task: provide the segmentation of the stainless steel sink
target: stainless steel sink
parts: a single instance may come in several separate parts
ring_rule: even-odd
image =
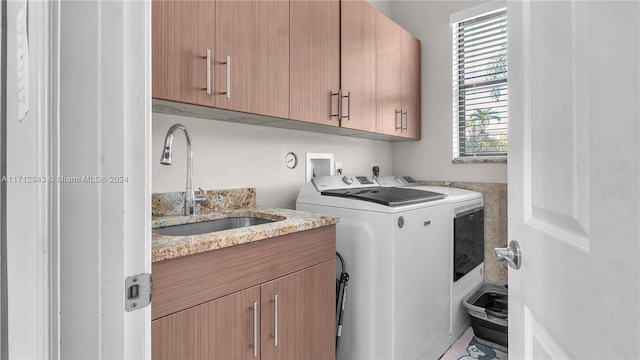
[[[263,224],[274,222],[277,220],[266,219],[254,217],[228,217],[230,218],[225,218],[193,223],[169,226],[157,228],[153,228],[152,232],[156,234],[170,236],[182,236],[195,235],[220,231]]]

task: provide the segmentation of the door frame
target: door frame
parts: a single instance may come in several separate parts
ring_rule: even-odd
[[[103,1],[73,2],[57,0],[52,2],[48,10],[51,19],[48,36],[50,93],[50,126],[43,130],[49,141],[45,161],[53,180],[49,182],[49,194],[41,194],[40,201],[47,203],[48,235],[50,251],[48,280],[50,284],[49,311],[47,318],[50,335],[49,353],[51,358],[151,358],[151,317],[150,306],[131,312],[125,311],[125,277],[151,271],[151,156],[151,4],[147,1]],[[70,176],[89,177],[100,176],[99,180],[75,184],[57,179]],[[110,177],[122,177],[112,183]]]

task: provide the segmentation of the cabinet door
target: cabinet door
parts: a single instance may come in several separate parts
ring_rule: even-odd
[[[421,68],[420,41],[407,32],[403,30],[402,35],[402,64],[401,68],[402,74],[402,106],[405,111],[405,129],[404,136],[414,139],[421,139]]]
[[[214,98],[213,93],[207,95],[207,49],[213,56],[213,29],[214,7],[210,1],[177,1],[155,0],[152,3],[152,97],[161,99],[200,105],[214,106]]]
[[[376,127],[376,10],[364,0],[355,1],[341,1],[341,88],[345,97],[350,91],[350,99],[343,99],[343,115],[349,115],[349,119],[343,119],[341,123],[342,127],[374,132]],[[351,103],[349,112],[348,105],[349,100]]]
[[[377,18],[376,30],[377,36],[377,48],[376,53],[377,57],[376,76],[377,99],[376,104],[377,111],[376,126],[376,132],[384,134],[401,136],[402,108],[401,100],[402,94],[402,77],[401,73],[402,63],[401,45],[402,37],[402,29],[398,25],[379,12]]]
[[[215,77],[215,107],[225,109],[284,118],[289,117],[289,1],[251,0],[220,0],[215,2],[216,12],[215,40],[216,48],[214,71]]]
[[[152,321],[152,359],[208,359],[208,355],[207,342],[209,338],[208,326],[209,310],[208,304],[204,304],[161,318]]]
[[[208,345],[209,359],[254,359],[254,354],[260,354],[259,344],[260,340],[260,286],[253,287],[207,303],[209,314],[207,327],[209,330]],[[258,340],[258,348],[254,351],[254,338]],[[259,308],[254,312],[254,302]]]
[[[340,87],[340,0],[316,1],[291,0],[290,5],[290,49],[291,53],[290,62],[290,119],[339,126],[337,115],[337,96],[332,96]]]
[[[335,359],[335,261],[332,260],[264,284],[261,289],[262,303],[262,348],[261,353],[262,359]]]
[[[259,343],[260,309],[260,286],[251,288],[152,321],[152,358],[157,359],[250,359],[254,358],[254,331]],[[254,315],[253,304],[258,303],[258,311]],[[259,354],[259,347],[255,352]]]
[[[420,139],[421,133],[421,102],[420,42],[409,33],[384,15],[379,12],[376,26],[377,32],[377,66],[376,70],[377,82],[377,115],[376,132],[415,139]]]

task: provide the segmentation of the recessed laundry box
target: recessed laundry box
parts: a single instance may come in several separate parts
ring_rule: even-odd
[[[502,350],[508,349],[508,293],[506,285],[487,282],[481,284],[464,299],[463,304],[469,314],[473,330],[476,337],[480,343]]]

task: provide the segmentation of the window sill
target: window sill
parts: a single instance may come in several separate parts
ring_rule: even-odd
[[[470,157],[454,158],[452,161],[453,164],[487,164],[491,163],[492,164],[507,163],[507,156],[497,156],[493,157]]]

